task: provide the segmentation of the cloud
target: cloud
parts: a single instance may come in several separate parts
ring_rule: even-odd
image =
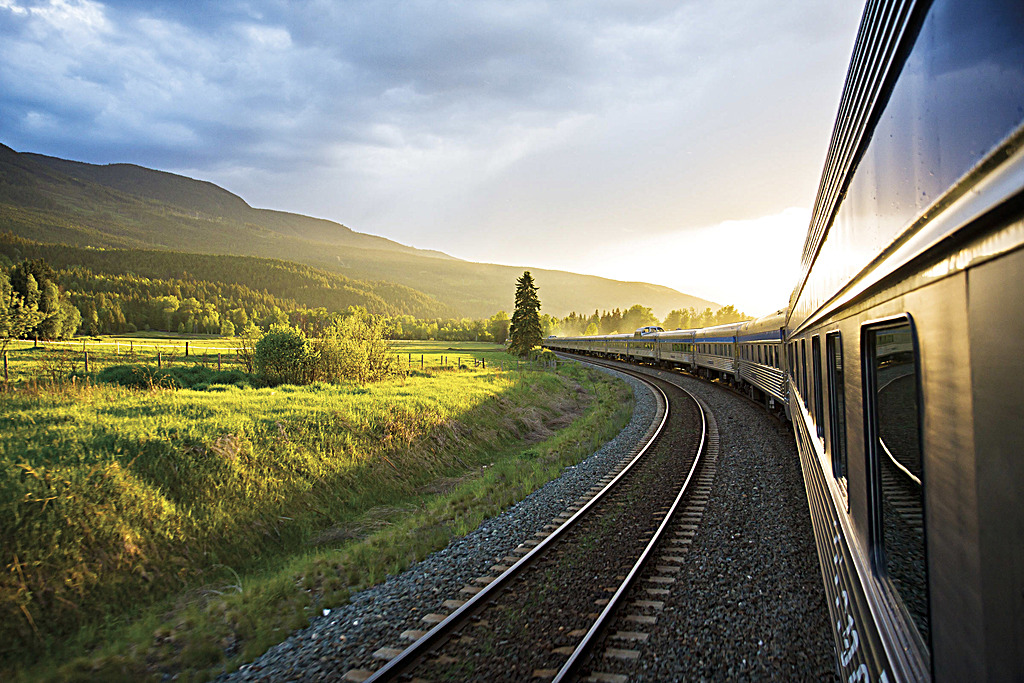
[[[457,2],[453,0],[316,0],[298,5],[276,0],[180,1],[0,0],[0,105],[4,142],[12,147],[100,163],[127,161],[212,180],[242,194],[250,203],[334,218],[358,229],[486,260],[528,259],[536,240],[570,250],[581,234],[592,241],[615,240],[626,234],[672,233],[736,218],[755,218],[812,202],[858,17],[850,3],[754,0],[548,0]]]

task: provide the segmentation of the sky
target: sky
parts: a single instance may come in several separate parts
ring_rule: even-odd
[[[470,260],[557,269],[665,285],[758,315],[785,307],[798,272],[799,259],[862,9],[855,0],[479,0],[442,1],[121,0],[0,0],[0,142],[16,149],[94,163],[134,163],[214,182],[243,197],[251,205],[329,218],[357,230]]]

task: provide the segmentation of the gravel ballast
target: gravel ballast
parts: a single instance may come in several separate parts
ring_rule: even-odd
[[[232,681],[339,680],[350,669],[377,669],[383,662],[372,658],[373,653],[383,647],[405,647],[400,637],[402,631],[428,628],[421,620],[425,614],[444,611],[442,601],[458,597],[458,591],[475,578],[487,574],[494,561],[532,536],[590,488],[614,466],[631,453],[657,415],[657,403],[651,390],[637,380],[617,372],[607,371],[625,380],[634,388],[635,408],[631,421],[617,436],[580,464],[566,468],[561,475],[503,513],[486,521],[472,533],[457,539],[400,575],[390,577],[382,584],[353,595],[350,602],[313,619],[308,627],[296,632],[253,662],[219,679]]]
[[[707,507],[674,589],[667,598],[632,680],[650,681],[695,680],[836,680],[834,646],[802,477],[791,426],[772,417],[751,402],[722,388],[690,377],[675,375],[682,386],[701,398],[715,414],[721,441],[716,473]]]

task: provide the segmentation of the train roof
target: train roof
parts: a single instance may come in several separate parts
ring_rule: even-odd
[[[781,340],[782,336],[781,331],[785,326],[787,314],[786,308],[753,320],[742,323],[739,335],[740,339],[747,341],[775,339]]]

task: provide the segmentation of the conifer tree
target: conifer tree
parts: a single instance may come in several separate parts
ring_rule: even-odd
[[[533,280],[529,271],[525,271],[517,281],[517,287],[515,297],[515,310],[512,317],[509,333],[510,342],[509,351],[520,356],[526,356],[532,348],[540,343],[542,334],[539,312],[541,306]]]

